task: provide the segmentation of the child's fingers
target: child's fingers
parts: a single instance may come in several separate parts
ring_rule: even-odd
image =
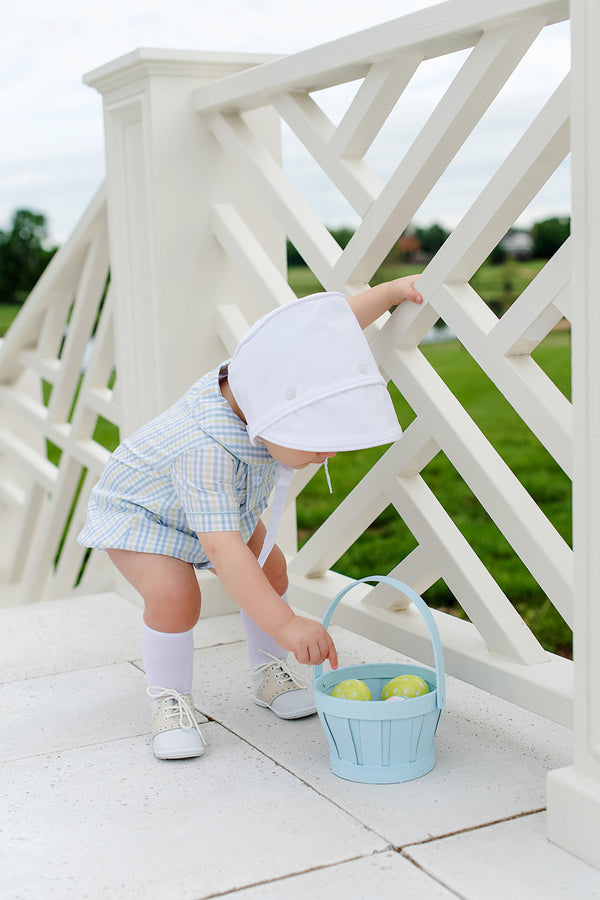
[[[327,631],[326,633],[328,644],[328,653],[326,658],[328,658],[332,669],[338,669],[338,661],[337,652],[333,641],[331,637]]]
[[[410,282],[410,287],[407,293],[407,298],[412,302],[419,304],[423,302],[423,298],[421,294],[416,290],[415,286],[414,286],[419,277],[418,273],[417,275],[411,277]]]

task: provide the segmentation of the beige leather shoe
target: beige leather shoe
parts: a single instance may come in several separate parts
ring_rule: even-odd
[[[281,660],[265,652],[268,657],[267,661],[253,669],[253,699],[256,704],[270,709],[279,717],[285,719],[294,719],[308,716],[316,713],[312,689],[304,678],[290,668],[285,660]]]
[[[152,720],[153,748],[155,756],[160,759],[176,759],[200,756],[205,752],[206,743],[197,722],[191,694],[181,694],[174,690],[157,687],[149,687],[147,692],[154,702],[155,706]]]

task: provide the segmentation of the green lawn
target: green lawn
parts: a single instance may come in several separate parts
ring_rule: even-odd
[[[425,355],[566,541],[571,541],[571,483],[506,401],[457,342],[427,346]],[[449,461],[440,452],[422,473],[427,484],[542,643],[548,650],[567,654],[571,653],[571,632]],[[416,542],[391,505],[334,566],[335,570],[355,578],[371,573],[387,573],[416,546]],[[378,449],[340,455],[329,464],[335,494],[328,494],[324,476],[319,473],[302,493],[298,505],[298,520],[301,544],[306,540],[384,451]],[[570,348],[566,337],[559,343],[551,337],[535,354],[539,363],[565,394],[569,394],[570,366]],[[439,581],[424,595],[431,605],[464,617],[463,613],[445,584]],[[401,424],[406,427],[415,416],[396,389],[392,387],[392,394]]]
[[[425,346],[425,355],[567,542],[571,540],[571,483],[471,358],[456,341]],[[424,479],[510,599],[547,649],[567,654],[571,653],[571,633],[558,614],[447,459],[440,453],[423,472]],[[393,508],[389,506],[333,568],[354,577],[389,572],[417,543]],[[309,537],[380,456],[384,449],[378,449],[339,455],[330,465],[334,494],[329,496],[323,474],[319,472],[302,493],[298,505],[298,523],[301,544]],[[512,290],[521,291],[542,264],[536,261],[516,264],[507,272],[506,267],[483,266],[473,279],[474,286],[487,298],[506,305],[510,301],[505,281],[510,277]],[[570,395],[570,346],[568,332],[549,336],[536,352],[535,358],[564,394]],[[444,584],[440,580],[425,595],[430,605],[464,616],[462,611]],[[310,272],[303,268],[290,270],[290,283],[298,297],[322,289]],[[115,427],[99,418],[95,438],[113,450],[118,437]],[[396,389],[391,388],[400,421],[405,428],[415,415]],[[381,270],[373,281],[388,280],[414,270],[411,266]],[[4,333],[19,307],[0,306],[0,333]]]
[[[0,337],[4,336],[19,311],[20,307],[19,305],[15,304],[0,303]]]

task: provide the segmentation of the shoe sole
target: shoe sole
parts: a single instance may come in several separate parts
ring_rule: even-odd
[[[195,751],[191,752],[187,751],[180,751],[182,752],[172,751],[168,753],[160,754],[154,751],[154,754],[157,759],[164,760],[191,758],[203,756],[205,751],[203,750],[199,752]]]
[[[291,720],[299,718],[307,717],[316,713],[317,712],[316,707],[305,708],[304,710],[298,711],[292,715],[283,715],[276,712],[273,707],[253,696],[254,703],[259,706],[270,710],[279,718],[287,720]]]

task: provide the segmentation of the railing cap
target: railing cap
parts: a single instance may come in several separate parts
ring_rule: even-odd
[[[190,76],[210,81],[219,79],[279,58],[279,56],[270,54],[215,52],[153,48],[138,48],[85,74],[82,80],[86,85],[96,88],[101,94],[105,94],[132,82],[152,75],[183,76]]]

